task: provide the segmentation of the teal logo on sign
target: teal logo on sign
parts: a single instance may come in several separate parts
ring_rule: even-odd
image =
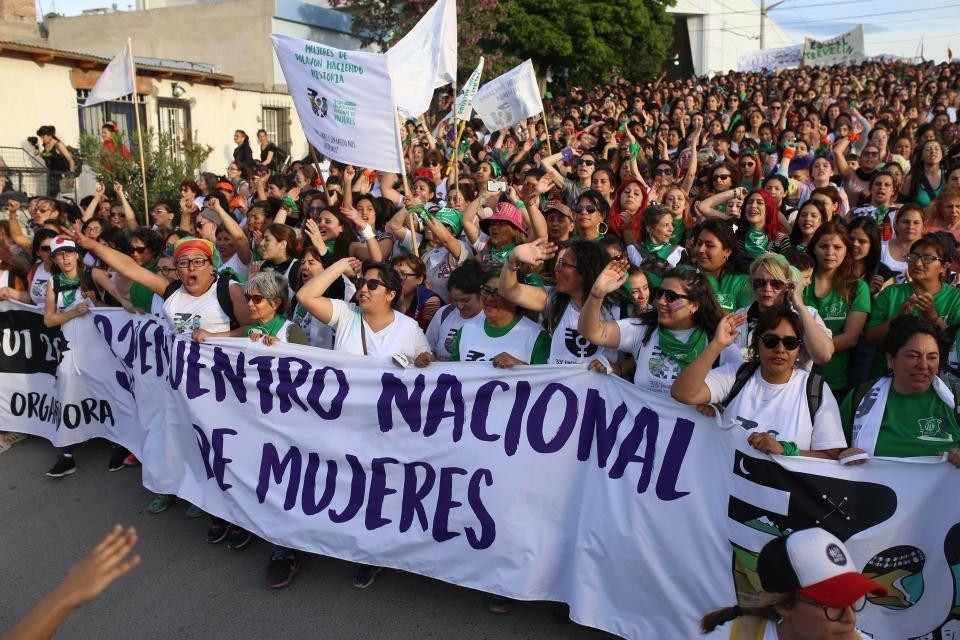
[[[356,115],[357,105],[355,102],[335,99],[333,102],[333,114],[334,118],[338,123],[352,126],[356,126]]]

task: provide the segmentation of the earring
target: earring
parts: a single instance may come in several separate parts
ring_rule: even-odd
[[[602,236],[606,235],[609,229],[608,225],[604,222],[602,222],[598,224],[597,229],[599,235]]]

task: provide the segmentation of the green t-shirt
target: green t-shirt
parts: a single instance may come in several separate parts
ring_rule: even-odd
[[[677,245],[681,243],[681,240],[685,231],[684,221],[682,216],[677,218],[673,218],[673,231],[670,240],[670,245]]]
[[[919,395],[903,395],[891,388],[882,419],[874,452],[874,456],[898,457],[935,456],[960,445],[960,427],[954,409],[943,402],[932,388]],[[844,432],[850,443],[854,410],[852,406],[854,391],[850,392],[841,405],[841,416]]]
[[[545,331],[541,331],[536,340],[529,360],[529,364],[547,364],[549,360],[551,341],[550,334]],[[483,326],[484,332],[488,337],[497,338],[507,335],[521,320],[523,316],[519,315],[514,321],[503,327],[498,328],[492,327],[484,320]],[[450,361],[460,361],[460,341],[462,333],[462,328],[456,331],[450,351]]]
[[[709,282],[718,302],[725,312],[732,312],[738,309],[749,306],[752,300],[752,293],[749,283],[749,276],[745,274],[723,274],[719,279],[712,276],[707,276]]]
[[[129,291],[131,305],[137,309],[150,314],[154,292],[138,282],[133,282]],[[149,263],[142,266],[146,269],[153,273],[156,273],[157,267],[156,263]]]
[[[816,308],[825,325],[835,336],[842,333],[849,312],[861,312],[870,313],[871,303],[869,288],[862,280],[855,280],[855,291],[849,304],[832,289],[822,298],[816,297],[816,281],[814,273],[809,284],[803,291],[804,304]],[[832,390],[841,390],[847,386],[850,355],[849,350],[835,351],[830,361],[821,366],[821,373]]]

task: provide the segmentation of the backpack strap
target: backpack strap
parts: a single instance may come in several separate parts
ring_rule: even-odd
[[[448,304],[441,313],[441,317],[440,319],[441,323],[445,321],[449,315],[453,312],[455,308],[452,304]]]
[[[814,373],[809,373],[806,383],[806,391],[807,403],[811,424],[813,423],[816,415],[822,405],[824,380],[821,375]]]
[[[162,295],[163,300],[166,300],[172,296],[175,292],[181,288],[182,284],[178,279],[170,283]]]
[[[228,317],[230,321],[231,330],[240,326],[234,312],[232,299],[230,293],[230,286],[233,280],[226,274],[221,274],[215,282],[217,299],[221,308]]]
[[[739,393],[754,374],[759,368],[759,362],[744,362],[737,370],[734,383],[730,390],[724,399],[715,405],[721,413],[726,409],[729,404]]]

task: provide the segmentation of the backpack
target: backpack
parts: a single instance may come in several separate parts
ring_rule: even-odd
[[[228,273],[220,273],[215,281],[217,301],[221,309],[228,317],[230,321],[230,328],[234,329],[240,326],[233,309],[233,304],[229,289],[232,279]],[[179,280],[170,283],[162,296],[163,300],[166,300],[181,288],[182,284]]]
[[[733,386],[725,398],[715,405],[721,413],[725,410],[759,368],[759,362],[745,362],[738,368]],[[806,389],[807,405],[811,422],[813,423],[817,412],[822,405],[824,381],[823,376],[812,373],[808,377],[806,383]]]

